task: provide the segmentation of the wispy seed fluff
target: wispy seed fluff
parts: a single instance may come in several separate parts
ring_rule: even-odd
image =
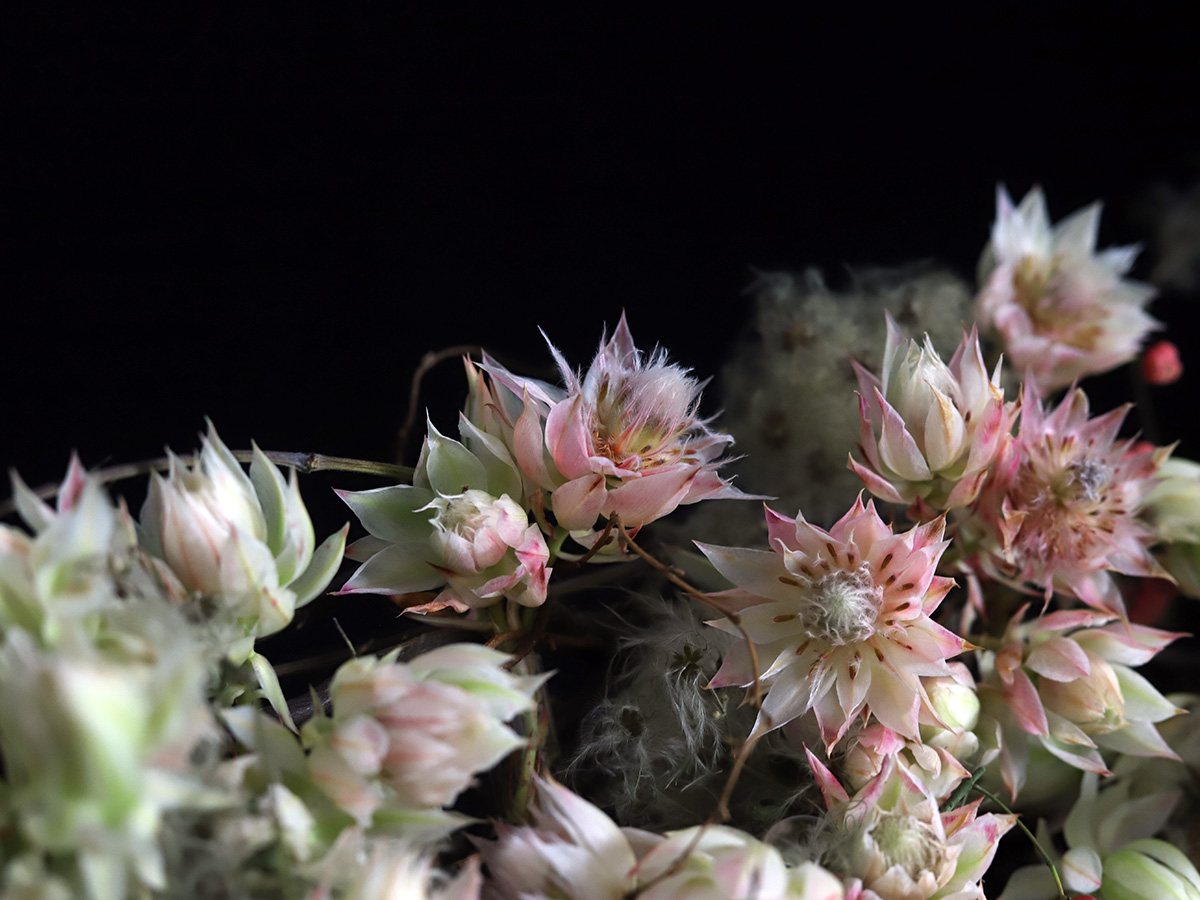
[[[944,270],[911,267],[893,270],[865,270],[854,273],[846,291],[830,290],[817,270],[811,269],[798,278],[780,273],[763,275],[753,289],[756,301],[754,329],[738,343],[721,377],[722,427],[733,434],[744,461],[733,466],[743,489],[778,495],[780,508],[803,508],[812,522],[829,525],[849,506],[862,484],[846,466],[846,451],[858,440],[859,424],[856,385],[850,357],[878,372],[886,340],[885,309],[910,337],[928,333],[934,347],[948,359],[962,337],[963,322],[969,322],[971,297],[965,284]],[[718,511],[697,509],[696,517],[710,516],[702,534],[715,541],[741,542],[761,528],[760,516],[752,503]]]

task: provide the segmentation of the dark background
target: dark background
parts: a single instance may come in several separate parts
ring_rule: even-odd
[[[1055,220],[1098,197],[1106,200],[1101,246],[1147,239],[1137,208],[1154,184],[1185,185],[1196,176],[1198,68],[1194,33],[1183,28],[1176,6],[1136,11],[1124,4],[1073,4],[950,18],[906,10],[758,19],[742,13],[657,19],[589,5],[549,14],[416,12],[385,18],[341,9],[327,18],[203,16],[189,21],[26,19],[14,29],[17,111],[6,128],[17,152],[3,177],[8,221],[0,465],[15,465],[33,485],[59,478],[73,447],[90,467],[157,456],[165,443],[186,451],[210,415],[229,444],[391,459],[412,372],[422,352],[454,344],[483,343],[526,371],[546,360],[538,325],[579,365],[588,361],[603,328],[626,309],[639,344],[662,344],[703,375],[714,374],[750,307],[751,270],[822,266],[836,283],[848,264],[898,264],[935,257],[969,279],[993,218],[995,185],[1003,180],[1017,197],[1041,182]],[[451,429],[463,388],[456,363],[431,380],[435,420]],[[1195,428],[1190,382],[1158,393],[1171,427]],[[1153,307],[1185,348],[1186,299],[1169,296]]]

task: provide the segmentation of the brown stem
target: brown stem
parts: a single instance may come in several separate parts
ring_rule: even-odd
[[[457,345],[438,351],[430,351],[423,356],[415,371],[412,379],[406,417],[399,431],[397,441],[397,459],[403,459],[410,433],[417,416],[421,385],[425,375],[434,367],[447,359],[464,356],[480,352],[482,348],[476,345]]]
[[[759,665],[755,646],[741,624],[740,617],[733,611],[726,609],[713,598],[688,583],[678,574],[678,570],[660,561],[634,541],[617,517],[613,516],[609,522],[615,526],[622,547],[631,550],[660,572],[674,585],[690,596],[725,616],[737,629],[745,642],[751,660],[753,677],[752,688],[752,701],[759,710],[760,720],[751,733],[739,746],[715,808],[697,830],[679,856],[659,875],[638,888],[641,892],[678,872],[682,867],[710,827],[728,820],[730,816],[729,803],[747,761],[759,738],[772,729],[770,717],[761,712],[762,692]]]
[[[302,474],[309,474],[319,471],[343,471],[369,474],[410,483],[414,470],[408,467],[387,463],[308,452],[263,451],[264,455],[274,463],[292,468]],[[103,485],[167,469],[170,465],[170,456],[113,466],[89,473]],[[45,501],[55,497],[61,489],[61,484],[52,483],[37,488],[32,492]],[[0,518],[16,512],[16,502],[11,498],[0,505]],[[231,453],[240,462],[250,462],[253,458],[253,450],[236,450]],[[194,465],[197,459],[193,454],[174,457],[186,465]]]

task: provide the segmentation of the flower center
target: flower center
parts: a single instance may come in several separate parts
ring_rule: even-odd
[[[466,533],[473,533],[486,506],[496,501],[487,492],[475,489],[470,489],[459,495],[437,498],[426,508],[436,508],[440,511],[434,522],[436,527],[445,532]]]
[[[865,566],[853,571],[835,570],[812,583],[808,593],[808,599],[798,613],[801,624],[810,635],[827,640],[838,646],[864,640],[873,634],[882,599],[882,591],[876,586]]]
[[[1100,500],[1104,489],[1108,484],[1113,473],[1112,468],[1103,462],[1093,459],[1087,459],[1070,464],[1067,469],[1069,476],[1067,487],[1072,499],[1081,499],[1092,503]]]
[[[944,843],[929,825],[912,816],[896,812],[890,812],[882,815],[870,835],[890,866],[898,865],[914,880],[918,879],[923,871],[938,872],[944,857]]]

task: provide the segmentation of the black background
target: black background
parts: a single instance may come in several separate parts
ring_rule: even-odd
[[[8,222],[0,459],[35,484],[59,478],[73,447],[90,466],[157,456],[165,443],[186,451],[210,415],[229,444],[390,459],[406,404],[409,378],[422,352],[450,345],[483,343],[525,371],[546,361],[538,325],[579,365],[625,308],[639,344],[662,344],[703,375],[714,374],[749,311],[752,270],[819,266],[838,282],[846,264],[898,264],[935,257],[969,279],[988,235],[998,181],[1018,196],[1041,182],[1055,220],[1098,197],[1106,200],[1101,246],[1145,240],[1149,229],[1133,213],[1154,183],[1185,184],[1195,176],[1198,67],[1194,38],[1172,6],[1136,11],[1124,4],[1070,4],[950,18],[908,9],[768,19],[736,12],[675,18],[586,5],[550,13],[403,12],[387,17],[344,9],[311,19],[291,11],[247,17],[212,13],[189,20],[28,18],[14,29],[17,110],[6,129],[17,152],[4,176]],[[456,364],[431,379],[434,419],[450,430],[463,388]],[[1195,428],[1190,380],[1157,394],[1170,428]],[[1166,297],[1153,307],[1188,355],[1186,299]]]

